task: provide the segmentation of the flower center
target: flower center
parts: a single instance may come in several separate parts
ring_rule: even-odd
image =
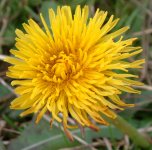
[[[56,77],[64,80],[68,77],[67,76],[70,72],[70,67],[73,63],[71,58],[69,57],[71,56],[68,56],[62,52],[60,52],[57,59],[55,61],[54,65],[52,67],[51,71],[54,72],[54,76],[56,76]]]
[[[72,78],[74,79],[78,78],[81,74],[82,76],[82,71],[80,65],[76,60],[76,56],[75,56],[72,54],[66,55],[63,51],[59,53],[58,56],[54,55],[51,57],[50,58],[50,63],[45,65],[45,67],[46,71],[43,79],[49,81],[57,83],[61,83],[61,82],[70,80]]]

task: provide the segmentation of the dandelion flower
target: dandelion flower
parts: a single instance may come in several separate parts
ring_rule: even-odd
[[[9,67],[9,70],[6,75],[14,79],[11,83],[15,88],[15,92],[20,96],[11,102],[11,109],[26,110],[20,114],[23,116],[33,113],[37,113],[37,117],[36,122],[38,122],[46,112],[50,112],[53,120],[62,123],[65,129],[72,127],[70,126],[67,119],[70,115],[79,125],[95,128],[95,122],[107,125],[108,123],[103,118],[102,114],[114,119],[116,116],[115,110],[117,109],[122,110],[127,107],[133,106],[133,104],[127,104],[118,97],[122,92],[137,93],[140,92],[130,87],[133,85],[141,85],[141,83],[133,79],[138,77],[137,76],[127,72],[129,68],[140,68],[144,61],[145,60],[137,60],[133,62],[126,61],[128,58],[137,54],[142,51],[140,47],[133,47],[132,44],[135,38],[124,40],[122,35],[129,27],[125,27],[113,32],[110,31],[115,27],[119,19],[114,19],[113,14],[107,21],[107,12],[97,10],[93,18],[88,18],[89,10],[88,5],[81,9],[78,5],[73,16],[69,6],[65,6],[61,7],[58,7],[56,13],[51,9],[49,9],[49,17],[50,23],[48,26],[41,13],[40,16],[44,29],[39,26],[34,20],[29,19],[27,24],[23,22],[24,31],[17,29],[16,32],[16,50],[12,49],[11,52],[15,57],[9,57],[5,60],[13,65]]]

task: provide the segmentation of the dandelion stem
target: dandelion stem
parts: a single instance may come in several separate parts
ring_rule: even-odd
[[[147,148],[151,145],[150,144],[146,138],[141,134],[138,132],[136,128],[135,128],[124,119],[122,117],[118,116],[117,117],[116,119],[112,119],[106,118],[105,119],[110,122],[114,125],[124,133],[128,135],[133,142],[138,146],[142,147],[143,148]]]

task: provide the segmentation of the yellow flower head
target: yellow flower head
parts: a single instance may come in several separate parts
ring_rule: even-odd
[[[5,60],[13,65],[9,67],[8,76],[15,79],[11,82],[12,86],[16,86],[15,91],[19,96],[11,104],[11,109],[26,109],[20,116],[24,116],[31,113],[36,113],[38,114],[36,122],[38,122],[47,111],[51,112],[52,119],[62,123],[65,129],[70,127],[67,120],[69,116],[76,120],[81,126],[85,126],[95,128],[95,127],[92,121],[107,125],[107,122],[102,117],[102,113],[108,117],[113,118],[117,117],[113,110],[119,109],[121,110],[125,107],[133,106],[133,104],[126,104],[118,97],[123,91],[133,93],[138,93],[140,92],[130,87],[133,85],[140,85],[142,84],[129,78],[138,77],[128,73],[128,68],[140,68],[144,60],[137,60],[133,62],[129,62],[125,59],[141,52],[141,47],[132,47],[132,42],[136,39],[134,38],[126,40],[119,36],[129,28],[127,27],[122,28],[114,32],[110,32],[116,25],[119,19],[114,19],[113,15],[106,22],[107,12],[97,10],[93,18],[88,18],[89,9],[87,5],[82,9],[78,5],[73,16],[69,6],[60,7],[58,7],[56,13],[51,9],[49,9],[49,15],[50,25],[47,25],[42,15],[40,15],[44,27],[44,31],[34,20],[30,19],[27,24],[25,22],[23,25],[25,32],[17,29],[16,32],[17,37],[15,46],[17,50],[11,50],[11,53],[15,56],[14,58],[10,57]]]

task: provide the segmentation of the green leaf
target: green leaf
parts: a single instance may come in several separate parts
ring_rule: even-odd
[[[38,15],[33,11],[33,9],[28,6],[25,6],[24,8],[32,17],[33,18],[38,21],[40,21],[40,19]]]
[[[49,127],[49,123],[44,120],[43,120],[37,125],[33,122],[29,123],[29,124],[22,133],[17,139],[11,141],[10,145],[8,146],[8,150],[16,150],[20,149],[25,150],[49,150],[57,150],[60,148],[68,147],[72,147],[77,145],[81,145],[75,140],[74,142],[70,142],[64,134],[60,129],[54,126],[51,128]],[[110,128],[106,126],[99,126],[100,129],[99,132],[92,131],[91,129],[87,128],[85,130],[85,136],[84,140],[89,143],[92,142],[93,139],[101,137],[109,137],[113,136],[113,138],[117,139],[121,139],[123,135],[114,127],[112,126],[110,131]],[[74,134],[82,138],[81,133],[79,129],[78,129],[70,131]]]
[[[138,94],[132,94],[132,97],[131,98],[127,98],[124,100],[128,103],[136,104],[136,106],[135,107],[129,108],[119,113],[119,114],[130,122],[134,124],[134,126],[139,127],[139,123],[140,122],[145,121],[145,124],[149,122],[150,124],[152,119],[151,114],[152,113],[148,111],[144,111],[149,109],[151,109],[152,103],[152,93],[151,91],[147,91],[143,90],[140,95]],[[144,127],[142,126],[140,126],[140,127]],[[138,123],[134,123],[137,122],[138,122]],[[136,117],[136,121],[135,119]]]
[[[5,42],[6,45],[9,45],[14,43],[15,35],[15,25],[13,24],[9,24],[9,27],[8,25],[7,29],[4,34]]]
[[[75,141],[76,142],[71,143],[69,142],[61,130],[53,126],[54,127],[50,128],[49,123],[44,120],[40,120],[42,121],[37,125],[33,122],[30,122],[27,127],[18,138],[12,141],[8,147],[8,150],[16,150],[20,149],[25,150],[35,150],[33,149],[42,150],[46,150],[48,147],[53,150],[56,150],[60,148],[65,146],[65,145],[69,147],[69,146],[73,146],[79,143]]]
[[[28,3],[30,6],[37,6],[41,4],[42,2],[42,0],[29,0]]]
[[[6,95],[10,94],[10,91],[7,89],[9,88],[7,88],[1,84],[0,85],[0,100],[4,98],[2,97],[8,96]]]
[[[46,22],[48,25],[49,27],[50,23],[49,20],[49,16],[48,12],[51,7],[54,11],[56,11],[58,4],[57,2],[53,1],[49,2],[51,1],[44,1],[42,4],[41,8],[41,12],[46,21]]]
[[[140,12],[140,9],[138,7],[133,11],[131,11],[133,12],[129,15],[127,20],[126,21],[125,26],[133,26],[134,22],[134,21]]]

